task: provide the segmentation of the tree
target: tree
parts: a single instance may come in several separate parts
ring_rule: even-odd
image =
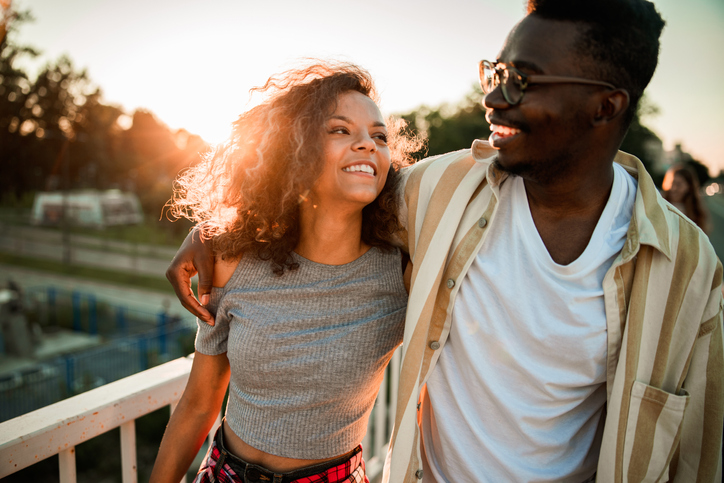
[[[454,106],[445,105],[434,108],[423,106],[407,114],[400,116],[407,121],[410,129],[413,133],[427,135],[427,148],[424,152],[416,153],[416,157],[420,158],[436,155],[469,147],[475,139],[487,139],[489,132],[489,125],[485,118],[485,110],[482,106],[482,92],[479,87],[474,87],[461,102]]]
[[[8,1],[0,3],[0,62],[0,190],[6,197],[8,193],[14,198],[22,191],[22,187],[15,184],[14,180],[21,170],[24,159],[13,159],[10,155],[24,150],[28,144],[28,140],[20,137],[18,133],[24,120],[22,115],[26,101],[32,85],[26,73],[15,66],[19,58],[26,57],[33,57],[39,54],[31,47],[17,44],[14,40],[15,35],[19,27],[24,23],[32,20],[31,14],[27,11],[18,11],[13,9]]]
[[[642,124],[642,120],[648,117],[656,116],[659,112],[659,108],[650,102],[645,95],[639,103],[638,107],[631,124],[621,145],[621,150],[634,155],[640,159],[649,173],[652,177],[657,185],[660,186],[663,179],[664,174],[657,163],[657,158],[663,150],[661,139],[649,128]]]

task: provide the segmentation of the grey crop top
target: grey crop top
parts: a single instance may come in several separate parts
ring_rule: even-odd
[[[322,265],[293,254],[300,268],[286,272],[280,277],[272,273],[270,263],[253,257],[243,257],[225,288],[213,288],[209,306],[215,317],[215,327],[199,322],[195,346],[198,352],[209,355],[227,354],[231,370],[229,397],[225,418],[232,430],[246,443],[268,453],[289,458],[310,459],[330,458],[351,451],[360,443],[366,431],[366,424],[384,375],[384,370],[396,347],[402,342],[407,295],[403,283],[400,252],[396,249],[389,251],[372,248],[356,260],[341,266]]]

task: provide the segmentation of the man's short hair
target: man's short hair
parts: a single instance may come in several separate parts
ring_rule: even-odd
[[[659,38],[665,23],[653,4],[645,0],[528,0],[528,13],[545,19],[576,22],[584,26],[581,43],[578,50],[580,54],[589,58],[592,62],[584,62],[581,68],[596,79],[608,82],[616,86],[627,90],[630,97],[630,105],[626,113],[624,127],[627,128],[634,116],[639,101],[657,66],[660,43]]]

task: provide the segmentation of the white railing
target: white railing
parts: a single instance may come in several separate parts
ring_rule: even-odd
[[[0,424],[0,479],[54,455],[59,454],[59,474],[61,483],[76,483],[75,446],[120,426],[121,443],[122,482],[133,483],[137,481],[136,461],[135,420],[165,406],[171,406],[172,412],[182,394],[190,373],[192,361],[192,356],[175,360],[26,414]],[[400,361],[399,349],[393,357],[370,418],[367,434],[363,442],[368,478],[372,480],[381,474],[390,430],[393,426]],[[388,405],[388,377],[391,391]],[[210,434],[215,433],[218,421]]]

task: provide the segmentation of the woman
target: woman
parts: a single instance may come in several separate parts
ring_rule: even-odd
[[[701,228],[705,232],[709,231],[709,217],[708,212],[701,198],[700,192],[700,188],[697,176],[692,170],[684,165],[673,165],[666,173],[662,185],[664,192],[663,197],[671,203]]]
[[[399,167],[418,146],[399,134],[401,123],[386,125],[374,101],[375,91],[368,73],[351,64],[322,64],[272,77],[260,90],[269,93],[268,101],[239,117],[230,141],[205,161],[180,178],[172,210],[201,223],[202,236],[211,240],[217,254],[210,308],[216,314],[214,327],[200,322],[193,365],[187,388],[168,424],[150,481],[179,481],[191,463],[220,410],[228,381],[230,385],[227,413],[195,481],[341,481],[366,481],[360,445],[385,367],[402,338],[406,293],[402,279],[402,257],[389,243],[397,230],[396,199],[391,190]]]

